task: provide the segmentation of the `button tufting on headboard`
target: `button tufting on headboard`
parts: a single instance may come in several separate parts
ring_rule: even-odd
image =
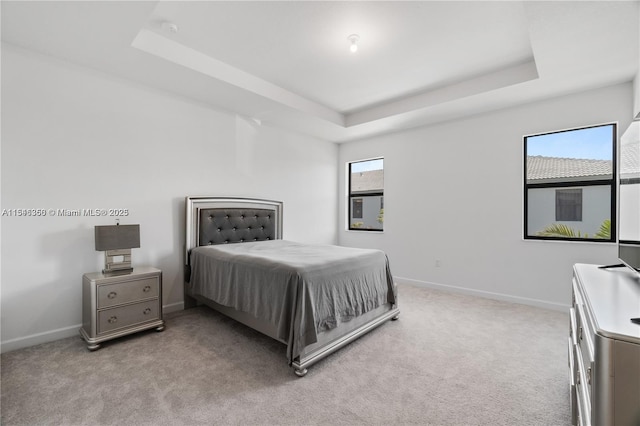
[[[200,244],[217,244],[236,243],[248,241],[259,241],[276,239],[276,229],[277,225],[272,218],[272,211],[264,209],[225,208],[227,209],[204,209],[200,210],[200,215],[199,238]]]

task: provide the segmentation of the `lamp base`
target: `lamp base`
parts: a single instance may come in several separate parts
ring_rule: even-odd
[[[131,249],[119,249],[117,250],[109,250],[105,251],[105,267],[102,272],[106,275],[122,275],[131,273],[133,270],[131,263]]]

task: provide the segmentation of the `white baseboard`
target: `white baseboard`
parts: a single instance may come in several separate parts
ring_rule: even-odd
[[[80,339],[79,329],[83,326],[80,324],[75,325],[58,329],[39,333],[23,337],[16,338],[0,342],[0,353],[4,353],[40,344],[71,337],[76,336]],[[179,311],[184,309],[184,302],[179,302],[163,306],[163,314]]]
[[[179,311],[184,310],[184,302],[178,302],[173,304],[165,305],[163,307],[163,314],[166,314]]]
[[[481,290],[442,284],[411,279],[398,277],[394,277],[399,284],[406,283],[417,286],[436,289],[444,291],[453,292],[491,299],[504,301],[528,305],[556,311],[567,312],[571,306],[563,304],[541,300],[485,291]]]
[[[4,353],[19,349],[70,337],[76,336],[81,339],[79,331],[82,325],[80,324],[75,325],[58,329],[35,334],[8,340],[0,343],[0,353]]]

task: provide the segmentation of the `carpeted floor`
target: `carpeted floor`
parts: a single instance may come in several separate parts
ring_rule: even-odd
[[[1,425],[224,425],[228,424],[247,425],[386,425],[409,424],[448,425],[569,425],[568,376],[566,348],[568,314],[527,306],[399,284],[401,319],[384,325],[310,368],[307,377],[297,378],[286,362],[284,346],[204,307],[167,315],[165,332],[148,331],[106,343],[97,352],[89,352],[80,337],[69,338],[1,355]]]

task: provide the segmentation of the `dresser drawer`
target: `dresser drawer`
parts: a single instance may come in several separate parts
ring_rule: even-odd
[[[573,361],[576,363],[576,380],[575,384],[577,412],[577,424],[589,426],[591,425],[591,399],[587,384],[587,378],[585,372],[585,367],[582,362],[582,359],[578,353]]]
[[[104,285],[99,285],[97,289],[97,305],[98,309],[151,298],[157,298],[159,293],[159,280],[155,277],[149,278]]]
[[[569,378],[569,397],[571,417],[571,424],[576,426],[578,417],[577,396],[576,383],[577,367],[575,363],[575,343],[570,336],[568,339],[568,356]]]
[[[577,314],[574,307],[572,307],[571,309],[570,307],[569,324],[569,335],[571,342],[574,346],[577,345],[577,337],[578,339],[577,332],[578,325],[577,318]]]
[[[580,363],[583,373],[583,384],[586,395],[590,400],[592,396],[592,386],[594,371],[594,340],[595,336],[584,313],[584,305],[577,305],[577,315],[579,326],[578,325],[577,351],[576,356],[580,358]]]
[[[97,334],[108,332],[137,324],[159,319],[159,300],[155,299],[142,302],[113,308],[104,310],[98,312],[97,329]]]

